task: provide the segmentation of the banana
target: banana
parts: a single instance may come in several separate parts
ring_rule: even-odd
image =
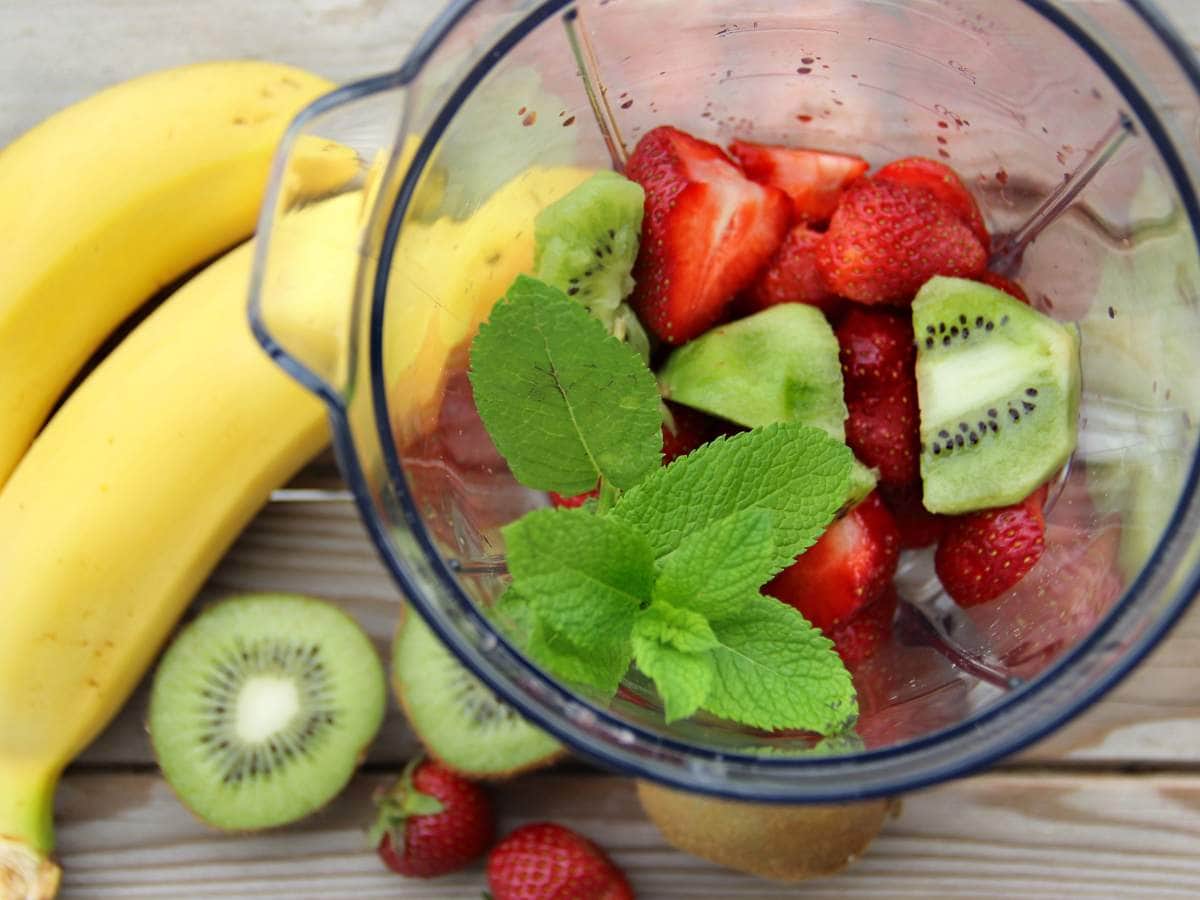
[[[325,445],[329,436],[322,404],[275,366],[256,344],[246,323],[245,304],[254,244],[246,244],[217,261],[181,288],[119,344],[52,417],[0,493],[0,742],[0,898],[52,897],[56,871],[51,862],[53,793],[62,768],[101,730],[130,694],[204,579],[269,494]],[[349,192],[291,216],[291,227],[305,230],[304,255],[280,260],[290,273],[288,313],[315,335],[334,335],[354,288],[361,196]]]
[[[60,112],[0,151],[0,409],[0,486],[5,482],[59,398],[103,339],[148,297],[213,256],[252,234],[274,150],[290,119],[309,101],[333,88],[327,80],[287,66],[253,61],[202,63],[155,73],[115,86]],[[309,137],[297,150],[307,189],[319,194],[357,174],[358,162],[351,150]]]

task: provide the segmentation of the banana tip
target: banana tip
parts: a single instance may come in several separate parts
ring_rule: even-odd
[[[52,900],[57,894],[61,873],[60,867],[44,855],[37,852],[22,841],[0,835],[0,900]]]

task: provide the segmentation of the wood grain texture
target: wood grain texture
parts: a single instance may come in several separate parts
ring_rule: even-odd
[[[768,884],[686,856],[668,848],[640,812],[631,780],[612,777],[542,774],[495,790],[502,832],[531,821],[551,819],[581,831],[604,846],[627,873],[639,897],[660,900],[695,898],[846,898],[957,897],[1035,900],[1054,898],[1200,897],[1200,777],[1069,777],[1029,774],[993,774],[908,796],[868,853],[841,876],[788,887]],[[402,880],[385,872],[365,843],[362,827],[370,815],[370,794],[384,779],[364,775],[331,807],[299,826],[252,839],[215,833],[186,816],[161,780],[147,775],[78,775],[67,780],[60,797],[61,855],[66,875],[64,898],[249,898],[402,897],[406,900],[477,897],[484,884],[480,866],[431,882]]]
[[[386,654],[400,600],[398,589],[382,566],[350,502],[296,503],[271,503],[240,538],[206,586],[200,601],[245,591],[270,590],[308,593],[336,600],[363,623],[382,652]],[[1168,640],[1112,694],[1064,729],[1020,757],[1021,761],[1077,760],[1125,765],[1145,762],[1200,763],[1200,606],[1190,611]],[[82,761],[88,765],[153,761],[144,727],[146,691],[143,687],[112,727],[85,754]],[[393,711],[371,753],[372,762],[394,762],[407,758],[417,746],[399,713]]]

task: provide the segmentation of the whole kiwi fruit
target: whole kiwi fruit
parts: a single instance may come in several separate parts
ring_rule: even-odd
[[[883,799],[840,805],[791,805],[761,804],[721,799],[671,789],[648,781],[637,781],[637,793],[644,811],[669,844],[687,853],[742,872],[773,881],[796,882],[837,873],[859,857],[882,828],[885,817],[896,801]]]

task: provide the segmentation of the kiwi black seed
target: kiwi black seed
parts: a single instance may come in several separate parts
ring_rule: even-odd
[[[1014,503],[1024,498],[1060,468],[1074,449],[1079,398],[1078,335],[1072,327],[1053,320],[1003,292],[972,281],[938,277],[924,285],[913,304],[914,327],[918,334],[938,333],[942,341],[918,345],[917,376],[922,444],[921,465],[925,507],[933,512],[956,513]]]
[[[393,687],[412,727],[429,754],[450,768],[473,778],[504,778],[552,763],[564,752],[560,744],[541,730],[530,724],[466,669],[445,648],[421,618],[406,608],[402,616],[393,647],[392,670]]]
[[[350,617],[327,602],[293,595],[250,595],[227,600],[210,607],[181,631],[164,655],[153,680],[148,724],[152,743],[163,773],[184,804],[203,820],[221,829],[252,830],[291,823],[322,807],[343,789],[382,722],[387,695],[383,668],[368,637]]]
[[[559,288],[581,304],[612,331],[618,307],[634,286],[631,272],[637,253],[643,214],[644,192],[639,185],[610,171],[602,171],[589,178],[559,200],[544,209],[535,219],[535,250],[534,273],[536,277]]]

